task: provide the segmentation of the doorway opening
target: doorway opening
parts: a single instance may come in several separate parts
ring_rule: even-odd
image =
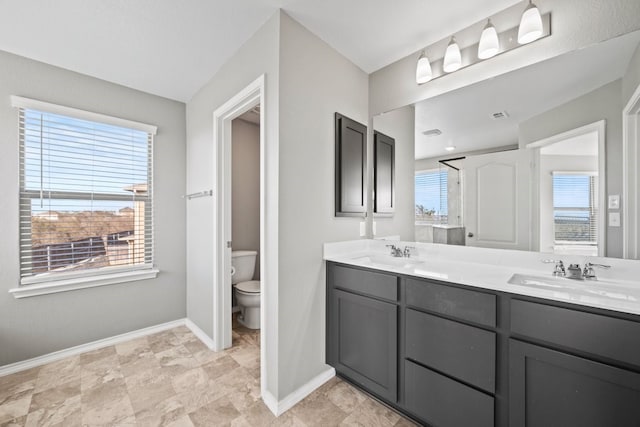
[[[605,121],[600,121],[532,143],[527,147],[536,148],[537,185],[538,203],[535,212],[537,219],[537,242],[539,251],[566,255],[605,256],[605,219],[607,211],[605,204]]]
[[[252,110],[259,116],[259,150],[258,159],[259,167],[257,171],[259,191],[258,201],[253,200],[251,210],[259,209],[258,243],[256,267],[258,273],[252,272],[252,276],[260,278],[259,304],[258,313],[260,332],[254,338],[259,347],[259,368],[261,394],[263,398],[269,397],[266,372],[268,357],[266,336],[273,323],[266,322],[268,308],[265,303],[274,272],[268,269],[265,256],[265,247],[269,246],[266,236],[266,228],[274,226],[266,218],[267,197],[265,184],[267,175],[266,171],[265,108],[265,97],[264,93],[265,77],[262,75],[216,110],[213,115],[214,139],[214,163],[213,186],[214,190],[213,231],[213,262],[214,266],[213,299],[213,350],[218,351],[231,347],[233,342],[233,318],[232,313],[233,289],[232,285],[233,213],[233,152],[234,121]],[[272,290],[277,293],[277,289]]]

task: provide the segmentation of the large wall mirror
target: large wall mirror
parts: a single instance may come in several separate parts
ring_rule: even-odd
[[[629,92],[628,81],[637,82],[640,71],[638,47],[640,43],[640,30],[572,52],[414,104],[414,142],[416,181],[415,199],[396,202],[414,204],[416,213],[415,236],[416,241],[444,243],[440,236],[445,235],[455,244],[593,256],[621,257],[623,253],[623,228],[620,223],[623,210],[623,110],[634,88]],[[374,117],[374,127],[381,118]]]

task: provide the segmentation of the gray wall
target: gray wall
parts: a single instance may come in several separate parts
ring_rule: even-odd
[[[374,217],[376,224],[376,237],[381,237],[393,235],[399,235],[401,240],[408,241],[415,241],[414,230],[414,216],[415,212],[414,205],[415,194],[414,187],[415,180],[414,167],[415,144],[414,139],[415,115],[413,106],[408,106],[382,115],[376,116],[373,121],[375,130],[379,131],[395,139],[395,212],[392,218]]]
[[[275,176],[270,175],[265,184],[268,193],[266,210],[267,220],[277,220],[278,210],[278,180],[277,173],[278,155],[278,119],[279,77],[278,72],[280,15],[277,13],[261,27],[187,104],[187,191],[192,193],[213,188],[213,175],[218,172],[213,163],[213,112],[260,76],[265,73],[265,122],[261,124],[265,127],[267,173],[277,172]],[[214,281],[213,260],[213,223],[214,197],[198,198],[187,202],[187,316],[209,336],[213,337],[213,285]],[[277,353],[267,345],[266,350],[269,355],[266,370],[269,391],[277,397]],[[267,260],[266,266],[262,266],[262,280],[273,270],[277,276],[278,254],[276,243],[275,248],[267,248],[264,255]],[[277,343],[277,324],[274,319],[270,330],[271,336],[264,337],[267,344]],[[268,231],[275,233],[271,240],[277,242],[278,228]],[[277,308],[277,301],[266,301]],[[276,298],[277,292],[264,295],[272,295]]]
[[[260,146],[259,125],[238,119],[232,121],[232,250],[250,250],[259,251],[260,247]],[[256,259],[256,268],[254,272],[254,280],[260,280],[259,255]]]
[[[334,113],[339,112],[361,123],[368,123],[368,75],[295,21],[283,13],[281,23],[280,82],[280,98],[279,271],[278,314],[279,318],[279,398],[282,399],[328,368],[325,364],[325,271],[322,256],[323,243],[327,242],[358,239],[360,218],[335,218],[334,210]]]
[[[623,184],[622,167],[622,101],[621,97],[622,81],[617,80],[585,95],[530,119],[522,122],[519,128],[519,143],[522,148],[529,143],[602,120],[606,120],[606,189],[605,196],[612,195],[622,195]],[[606,234],[607,241],[606,250],[606,256],[613,257],[622,257],[623,227],[607,227]],[[621,200],[621,208],[625,201]]]
[[[0,366],[138,329],[185,317],[185,208],[183,198],[185,183],[185,104],[140,92],[0,51],[0,100],[0,198],[1,202],[0,221]],[[154,144],[155,263],[161,272],[156,279],[146,280],[14,300],[7,290],[19,285],[18,224],[19,156],[18,111],[10,106],[10,95],[16,95],[156,125],[159,129]]]
[[[636,49],[634,54],[631,60],[628,68],[623,78],[622,89],[622,96],[623,106],[625,106],[640,84],[640,44]]]

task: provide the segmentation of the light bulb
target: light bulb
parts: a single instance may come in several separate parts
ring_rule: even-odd
[[[430,63],[423,50],[420,55],[417,63],[416,72],[416,81],[419,85],[427,82],[431,80],[432,76],[432,71]]]
[[[446,49],[445,53],[443,66],[443,70],[448,73],[453,72],[457,70],[461,67],[461,55],[459,47],[454,37],[452,37]]]
[[[518,43],[523,44],[529,43],[541,37],[543,31],[542,20],[538,8],[530,0],[522,16],[518,32]]]
[[[498,53],[499,49],[499,42],[497,32],[495,28],[489,19],[487,23],[482,32],[478,47],[478,59],[486,59],[494,56]]]

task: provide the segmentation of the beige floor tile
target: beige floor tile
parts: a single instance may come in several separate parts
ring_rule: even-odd
[[[25,425],[27,427],[70,426],[82,426],[81,397],[78,384],[77,388],[78,392],[75,396],[67,398],[61,401],[60,390],[50,389],[40,394],[46,395],[49,394],[54,395],[58,395],[58,399],[54,399],[53,396],[41,396],[41,405],[35,409],[33,404],[30,412],[27,417]],[[46,405],[42,404],[49,403]]]
[[[204,426],[208,427],[213,426],[230,426],[232,421],[240,417],[241,415],[239,411],[232,404],[226,396],[211,402],[195,411],[189,414],[191,420],[196,427],[200,426]]]
[[[307,425],[289,411],[281,415],[275,419],[270,423],[270,426],[279,427],[308,427]]]
[[[354,387],[343,381],[340,381],[328,390],[326,391],[325,396],[334,404],[347,413],[351,413],[369,397]]]
[[[316,398],[314,399],[304,400],[300,402],[289,411],[308,426],[337,426],[349,415],[327,399],[321,398]]]
[[[171,397],[175,396],[176,392],[172,386],[171,377],[161,368],[147,370],[137,374],[125,377],[126,387],[133,408],[136,413],[143,410],[151,407]]]
[[[165,351],[182,344],[179,338],[170,330],[165,331],[154,334],[147,337],[148,342],[151,349],[154,353],[159,353]]]
[[[356,407],[351,414],[340,424],[346,426],[354,426],[387,427],[392,427],[399,421],[401,417],[399,414],[378,402],[368,397],[367,396],[366,400]]]
[[[23,394],[26,392],[32,391],[35,387],[37,376],[42,367],[38,367],[0,377],[0,406],[4,399],[15,394]]]
[[[23,416],[28,414],[32,397],[32,394],[27,395],[15,398],[11,397],[7,398],[0,407],[0,423],[4,423]]]
[[[81,386],[83,392],[95,387],[98,387],[124,377],[120,365],[118,355],[114,353],[111,355],[94,361],[81,366]]]
[[[180,422],[184,423],[185,416],[188,420],[187,414],[184,407],[178,398],[174,395],[152,406],[135,413],[136,421],[137,426],[146,426],[153,427],[160,426],[164,427],[179,424]]]
[[[74,356],[42,366],[38,374],[36,381],[36,386],[34,392],[40,392],[56,386],[64,384],[75,380],[79,380],[81,375],[81,367],[79,362],[80,358],[79,356]]]
[[[66,401],[77,397],[79,400],[81,392],[80,380],[73,380],[73,381],[50,388],[44,391],[33,394],[29,411],[32,412],[40,409],[53,408],[58,407],[65,404]]]
[[[166,374],[175,375],[200,366],[200,364],[193,356],[190,351],[186,349],[183,345],[179,345],[158,353],[156,353],[156,357]]]
[[[24,416],[17,418],[4,422],[0,422],[0,426],[3,427],[24,427],[25,423],[26,423],[27,415],[24,415]]]
[[[133,409],[124,379],[117,379],[109,383],[91,389],[81,395],[82,407],[82,423],[90,425],[104,425],[129,424],[135,423],[135,418]]]
[[[210,379],[214,380],[240,367],[240,366],[231,356],[225,355],[211,362],[202,365],[202,367],[207,374]]]
[[[104,358],[107,357],[116,355],[115,346],[110,346],[81,354],[80,357],[80,364],[83,365],[89,364]]]

